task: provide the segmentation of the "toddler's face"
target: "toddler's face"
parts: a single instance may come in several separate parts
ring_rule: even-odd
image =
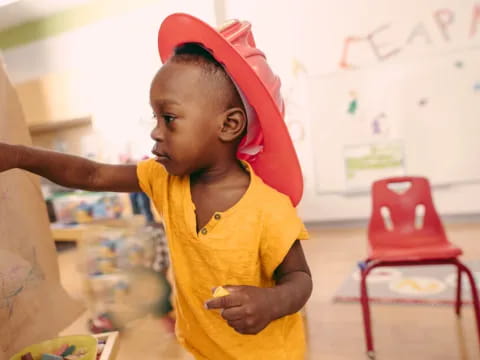
[[[214,87],[209,83],[209,79],[200,66],[189,63],[183,63],[167,62],[159,71],[153,80],[150,91],[150,101],[157,123],[150,135],[156,144],[152,150],[159,163],[163,164],[170,174],[179,176],[188,175],[204,168],[209,167],[219,143],[218,132],[222,125],[221,117],[224,110],[214,98]]]

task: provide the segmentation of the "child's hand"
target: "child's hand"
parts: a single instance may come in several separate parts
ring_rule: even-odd
[[[226,286],[225,289],[229,291],[230,295],[209,300],[206,304],[207,309],[222,309],[222,316],[233,329],[242,334],[257,334],[267,326],[270,322],[274,320],[274,309],[275,301],[272,295],[274,289],[268,288],[262,288],[250,286]]]
[[[0,142],[0,172],[3,172],[14,168],[17,167],[18,153],[15,146],[3,143]]]

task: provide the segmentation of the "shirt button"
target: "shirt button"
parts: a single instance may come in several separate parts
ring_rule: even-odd
[[[206,235],[208,231],[206,230],[208,229],[204,228],[201,230],[201,234]]]
[[[216,220],[220,220],[221,219],[221,215],[219,214],[215,214],[214,219]]]

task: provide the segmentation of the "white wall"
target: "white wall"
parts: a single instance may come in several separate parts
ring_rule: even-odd
[[[401,49],[392,61],[398,61],[411,58],[413,53],[426,55],[437,52],[452,50],[452,37],[457,36],[454,43],[458,46],[480,44],[480,23],[476,37],[470,37],[470,31],[478,19],[474,19],[474,5],[479,1],[463,0],[421,1],[409,0],[402,2],[387,0],[367,3],[361,0],[338,0],[334,2],[323,0],[266,0],[262,1],[248,0],[240,1],[226,0],[226,17],[250,20],[257,44],[266,53],[270,63],[283,80],[284,94],[287,98],[287,125],[302,123],[306,134],[305,139],[294,139],[305,176],[305,192],[299,210],[304,219],[314,221],[325,221],[368,218],[370,211],[370,198],[368,193],[346,194],[340,192],[319,194],[315,188],[315,135],[312,131],[312,124],[317,114],[311,114],[311,101],[322,101],[309,92],[308,81],[310,77],[338,71],[345,38],[337,35],[366,35],[385,23],[391,23],[390,34],[376,39],[382,46],[382,52],[387,53],[397,48]],[[480,184],[457,184],[449,186],[442,186],[434,188],[434,197],[438,210],[443,214],[468,214],[480,212]],[[426,28],[432,40],[428,47],[412,47],[404,46],[406,38],[419,22]],[[441,27],[434,16],[436,9],[452,8],[454,14],[452,24]],[[372,53],[370,58],[363,53],[351,52],[351,58],[368,66],[377,60]],[[307,72],[296,76],[292,75],[292,64],[296,60],[305,66]],[[448,153],[450,144],[446,144],[444,151]],[[439,160],[446,154],[438,153]],[[451,36],[447,42],[444,36]],[[294,109],[288,112],[288,105]],[[473,162],[470,166],[479,166]]]
[[[93,153],[102,154],[105,161],[118,161],[116,154],[130,150],[136,155],[148,155],[152,144],[149,137],[149,130],[152,125],[148,91],[151,80],[161,64],[157,48],[157,35],[160,24],[165,17],[174,12],[185,12],[190,13],[210,23],[215,23],[215,18],[213,1],[205,0],[200,2],[193,0],[164,0],[152,5],[147,5],[130,12],[106,18],[101,21],[46,39],[8,50],[3,53],[9,74],[15,84],[37,78],[52,72],[73,72],[77,87],[82,89],[83,96],[88,97],[94,119],[95,136],[84,140],[85,146],[91,148]]]

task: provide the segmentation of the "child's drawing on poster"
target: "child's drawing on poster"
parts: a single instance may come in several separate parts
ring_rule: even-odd
[[[51,236],[46,208],[37,177],[22,171],[13,170],[0,174],[0,360],[5,360],[22,347],[54,337],[77,317],[82,310],[81,306],[70,298],[60,284],[56,252]],[[31,144],[17,96],[7,76],[5,68],[0,58],[0,141],[16,144]]]
[[[32,286],[35,286],[35,283],[44,279],[41,271],[36,262],[36,258],[35,249],[32,249],[32,260],[28,261],[12,252],[0,250],[0,311],[7,311],[9,319],[12,316],[16,299],[21,293]]]
[[[11,248],[11,251],[0,249],[0,311],[6,311],[8,318],[12,317],[17,298],[25,291],[44,279],[44,275],[37,262],[36,250],[34,246],[31,246],[30,250],[25,252],[26,257],[17,255],[22,252],[22,246],[25,250],[29,246],[20,242],[15,242],[16,249]],[[12,209],[8,208],[11,201],[10,195],[9,197],[8,192],[16,189],[6,188],[4,183],[0,183],[0,220],[0,230],[1,228],[0,238],[4,240],[15,238],[15,226],[19,225],[10,223],[4,221],[12,216]]]
[[[400,168],[393,167],[380,173],[371,171],[361,173],[365,179],[352,184],[353,178],[345,176],[345,149],[366,144],[383,144],[398,140],[403,144],[402,159],[405,173],[426,176],[435,184],[447,184],[480,181],[480,167],[473,166],[480,157],[480,144],[477,139],[480,132],[480,109],[478,105],[480,68],[480,2],[466,1],[452,3],[451,8],[438,8],[434,2],[422,4],[424,11],[420,12],[409,6],[399,4],[395,19],[390,19],[388,14],[376,13],[374,24],[356,18],[354,25],[344,22],[344,26],[354,30],[347,30],[341,35],[339,26],[330,36],[338,41],[338,71],[309,77],[310,95],[311,130],[314,135],[313,145],[316,193],[345,192],[352,186],[356,188],[364,182],[364,190],[368,190],[372,181],[377,180],[379,175],[389,176],[398,174]],[[354,177],[360,176],[357,170]]]
[[[372,179],[379,179],[392,176],[398,176],[405,175],[404,156],[402,143],[398,141],[391,141],[391,142],[380,144],[373,144],[346,146],[344,150],[344,157],[346,184],[347,191],[363,190],[371,186]]]

